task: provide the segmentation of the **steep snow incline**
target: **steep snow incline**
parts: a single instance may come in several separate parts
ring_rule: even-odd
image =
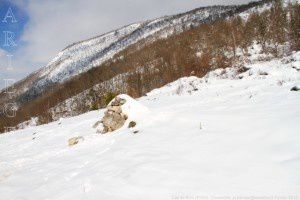
[[[57,200],[102,199],[108,200],[123,199],[182,199],[187,197],[191,199],[209,199],[226,196],[231,199],[239,196],[244,199],[264,197],[272,200],[279,194],[283,198],[296,200],[300,194],[300,134],[300,92],[289,91],[292,87],[300,83],[300,53],[284,59],[248,65],[249,70],[238,75],[234,69],[218,70],[201,79],[194,77],[184,78],[148,94],[138,101],[149,109],[149,113],[138,119],[138,124],[133,130],[125,127],[109,135],[98,135],[92,125],[103,117],[103,110],[91,112],[77,117],[63,119],[43,126],[33,127],[0,136],[0,189],[1,199],[18,200],[28,200],[53,199]],[[73,147],[68,147],[67,143],[68,139],[75,136],[83,136],[86,140]],[[136,135],[132,132],[136,130],[140,130]],[[129,107],[127,112],[132,112]]]

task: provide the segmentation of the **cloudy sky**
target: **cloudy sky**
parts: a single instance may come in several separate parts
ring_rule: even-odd
[[[3,79],[20,79],[32,72],[46,65],[58,52],[71,43],[92,37],[131,23],[186,11],[203,6],[221,4],[239,4],[248,2],[251,0],[0,0],[0,40],[1,44],[0,51],[0,89],[5,85]],[[5,37],[3,31],[10,31],[14,33],[17,46],[13,47],[3,47]],[[9,8],[11,9],[18,23],[11,23],[12,18],[7,18],[7,22],[2,22]],[[13,55],[12,60],[12,64],[13,70],[7,70],[9,54]]]

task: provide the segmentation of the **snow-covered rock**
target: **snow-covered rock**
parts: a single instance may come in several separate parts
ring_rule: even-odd
[[[112,132],[119,129],[125,125],[128,125],[133,122],[139,121],[141,117],[148,113],[148,109],[135,100],[129,96],[124,94],[120,95],[119,95],[112,100],[108,105],[104,114],[104,116],[101,121],[102,124],[97,123],[93,126],[98,129],[98,132],[105,134],[105,133]],[[100,125],[100,130],[99,128]]]

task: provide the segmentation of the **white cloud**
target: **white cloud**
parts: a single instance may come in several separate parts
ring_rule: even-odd
[[[220,4],[229,4],[228,0],[150,0],[93,0],[26,0],[16,0],[15,3],[25,10],[29,17],[29,20],[21,39],[26,45],[21,47],[16,53],[14,61],[17,67],[22,67],[25,75],[32,71],[42,67],[54,57],[57,53],[68,45],[78,41],[92,37],[131,23],[154,18],[162,16],[187,11],[202,6]],[[231,0],[230,4],[245,3],[249,2],[249,0]]]

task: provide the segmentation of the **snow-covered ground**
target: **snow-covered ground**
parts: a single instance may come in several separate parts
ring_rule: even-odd
[[[0,200],[60,200],[103,199],[107,200],[134,199],[185,199],[200,200],[275,199],[295,200],[300,198],[300,91],[289,91],[292,87],[300,84],[300,53],[298,52],[288,58],[266,62],[258,62],[248,66],[248,71],[236,75],[235,69],[217,70],[200,79],[195,77],[183,78],[162,88],[153,91],[138,101],[150,110],[137,120],[137,126],[133,129],[124,128],[107,135],[96,134],[96,130],[91,127],[102,118],[104,110],[90,112],[80,116],[65,119],[42,126],[33,127],[0,136]],[[85,140],[72,147],[68,147],[68,139],[76,136],[83,136]],[[132,133],[138,129],[137,135]]]

